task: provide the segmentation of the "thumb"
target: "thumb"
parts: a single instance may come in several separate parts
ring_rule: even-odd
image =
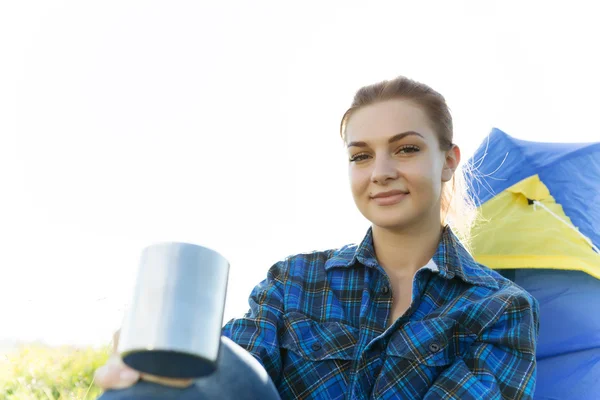
[[[111,389],[123,389],[133,386],[140,378],[140,373],[124,364],[121,358],[117,354],[113,354],[105,365],[97,369],[94,375],[94,383],[104,390]]]

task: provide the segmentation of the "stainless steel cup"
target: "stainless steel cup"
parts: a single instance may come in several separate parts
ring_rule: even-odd
[[[126,364],[141,372],[172,378],[195,378],[208,375],[215,370],[219,350],[229,267],[228,261],[216,251],[196,245],[184,243],[160,243],[145,248],[142,254],[133,296],[124,318],[117,350]]]

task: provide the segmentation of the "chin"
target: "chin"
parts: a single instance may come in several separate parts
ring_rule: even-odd
[[[403,220],[380,220],[382,221],[375,220],[371,220],[374,226],[384,229],[392,231],[400,231],[415,225],[414,222]]]
[[[416,204],[414,198],[408,198],[404,200],[413,200],[411,201],[403,201],[397,204],[390,206],[379,206],[371,202],[361,203],[361,212],[372,224],[381,228],[390,230],[399,231],[409,228],[418,227],[429,222],[432,215],[433,209],[439,209],[439,206],[432,206],[432,209],[424,204]],[[425,199],[419,199],[422,201]]]
[[[422,225],[424,221],[428,219],[428,216],[426,212],[420,208],[416,209],[410,204],[400,204],[388,208],[376,206],[374,207],[368,207],[363,214],[372,224],[381,228],[390,230],[399,231],[404,230],[408,228],[415,227]]]
[[[372,224],[381,228],[392,230],[401,230],[407,227],[413,226],[417,222],[415,216],[411,215],[407,215],[406,211],[400,213],[396,211],[397,212],[389,212],[381,212],[381,211],[369,213],[370,214],[365,216]]]

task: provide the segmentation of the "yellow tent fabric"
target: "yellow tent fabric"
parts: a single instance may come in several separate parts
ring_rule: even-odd
[[[522,180],[490,199],[480,206],[481,219],[472,230],[472,252],[477,261],[493,269],[539,268],[549,269],[580,270],[600,279],[600,255],[593,250],[590,239],[581,234],[565,214],[561,205],[556,202],[537,174]],[[534,204],[533,200],[538,201],[541,205]]]

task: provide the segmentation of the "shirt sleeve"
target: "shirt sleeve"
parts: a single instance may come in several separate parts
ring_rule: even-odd
[[[504,311],[489,327],[482,332],[464,357],[458,359],[438,377],[427,393],[424,399],[510,399],[514,400],[533,399],[536,376],[536,364],[535,351],[539,328],[539,306],[537,300],[527,293],[523,293],[512,297]]]
[[[283,314],[283,283],[281,278],[284,262],[279,262],[270,268],[266,279],[253,288],[249,298],[250,310],[241,318],[235,318],[227,322],[222,329],[222,334],[250,352],[264,367],[273,381],[277,382],[282,367],[278,334]]]

